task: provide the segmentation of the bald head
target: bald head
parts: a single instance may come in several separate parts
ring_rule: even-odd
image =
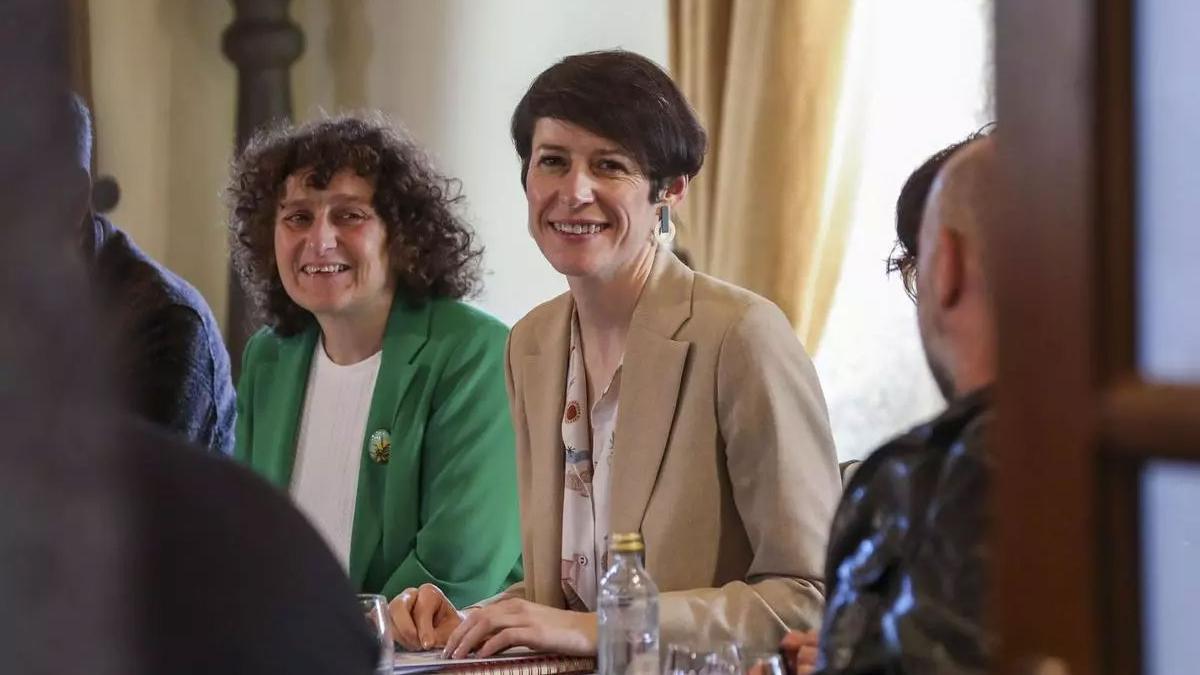
[[[994,135],[975,140],[963,148],[942,168],[933,184],[922,220],[919,235],[917,270],[918,314],[923,342],[931,368],[947,398],[966,393],[990,382],[993,375],[993,325],[983,262],[985,230],[995,219],[999,203],[996,140]]]
[[[947,162],[935,180],[926,207],[921,228],[921,237],[934,242],[942,227],[953,231],[977,249],[983,246],[983,224],[995,214],[998,203],[996,192],[998,183],[997,173],[996,141],[994,136],[986,136],[971,142]]]

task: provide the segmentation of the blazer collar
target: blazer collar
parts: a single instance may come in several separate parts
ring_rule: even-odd
[[[418,352],[429,339],[432,301],[428,301],[416,306],[407,304],[403,299],[397,298],[393,303],[385,330],[383,345],[383,359],[386,363],[389,359],[396,364],[412,362]]]
[[[375,431],[384,430],[395,438],[409,430],[396,428],[400,403],[419,369],[412,362],[430,337],[431,300],[412,308],[398,298],[394,303],[385,333],[382,358],[360,450],[360,470],[349,562],[349,576],[356,587],[362,588],[374,552],[381,542],[383,527],[384,495],[389,464],[377,464],[369,456],[369,439]],[[393,452],[400,451],[393,442]]]
[[[295,458],[295,448],[298,437],[300,416],[305,398],[307,383],[320,329],[314,324],[298,335],[280,340],[275,360],[266,362],[260,367],[258,378],[268,395],[255,397],[254,457],[252,461],[270,482],[285,491],[289,489]]]
[[[677,332],[691,316],[694,273],[680,262],[672,252],[660,247],[649,278],[635,309],[626,343],[615,442],[616,452],[611,482],[619,487],[621,498],[610,502],[610,526],[614,532],[639,532],[669,440],[690,343],[674,339]]]
[[[636,305],[631,322],[631,334],[636,330],[644,330],[668,339],[672,338],[682,325],[691,315],[694,272],[685,266],[671,251],[660,246],[656,254],[650,275]],[[628,341],[626,353],[634,342]]]

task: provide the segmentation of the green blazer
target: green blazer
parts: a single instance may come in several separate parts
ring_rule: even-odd
[[[506,397],[504,359],[508,329],[497,320],[462,303],[443,299],[412,307],[400,300],[394,302],[385,333],[382,358],[364,436],[348,569],[351,581],[361,592],[380,593],[391,599],[407,588],[434,582],[459,608],[487,598],[523,576],[513,433]],[[315,325],[303,333],[283,339],[268,329],[260,330],[246,345],[239,383],[235,457],[284,491],[290,487],[301,411],[319,329]],[[379,429],[388,431],[391,441],[390,456],[384,464],[370,458],[370,436]]]

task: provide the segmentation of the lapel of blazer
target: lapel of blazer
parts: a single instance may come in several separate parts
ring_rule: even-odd
[[[398,420],[399,406],[418,369],[412,362],[417,353],[429,339],[431,300],[415,308],[406,306],[402,299],[398,298],[393,303],[385,332],[381,361],[360,449],[360,469],[349,562],[349,576],[356,588],[361,588],[368,570],[368,564],[381,540],[383,517],[385,481],[389,464],[379,464],[369,458],[369,438],[377,430],[386,430],[393,439],[408,432],[400,425],[421,423],[420,420]],[[398,450],[393,442],[393,453]],[[397,467],[405,462],[396,462]]]
[[[254,431],[252,465],[272,484],[285,491],[289,489],[293,470],[300,414],[305,396],[311,363],[318,336],[318,330],[315,325],[293,339],[280,340],[275,361],[263,364],[257,376],[266,395],[255,396],[254,405],[261,406],[254,411],[256,422]]]
[[[650,276],[635,309],[628,334],[621,376],[614,458],[611,480],[621,498],[610,502],[610,526],[613,532],[638,532],[654,487],[673,423],[684,368],[690,343],[672,339],[682,324],[690,317],[694,274],[669,251],[660,247]]]
[[[531,506],[535,513],[526,515],[533,521],[546,523],[546,527],[535,527],[533,531],[532,558],[525,563],[532,566],[532,601],[559,607],[566,606],[561,587],[562,519],[565,461],[561,430],[561,419],[565,404],[565,387],[573,302],[569,294],[564,294],[562,302],[554,305],[545,320],[533,327],[538,343],[537,352],[523,356],[522,375],[524,394],[523,406],[527,419],[530,437]]]

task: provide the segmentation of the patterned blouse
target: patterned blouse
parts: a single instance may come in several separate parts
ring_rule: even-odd
[[[579,611],[596,611],[599,580],[606,569],[609,519],[610,479],[619,397],[621,366],[616,369],[612,379],[595,404],[589,407],[587,379],[581,344],[578,317],[575,313],[572,323],[564,414],[561,429],[566,454],[563,509],[562,546],[562,585],[568,608]]]

